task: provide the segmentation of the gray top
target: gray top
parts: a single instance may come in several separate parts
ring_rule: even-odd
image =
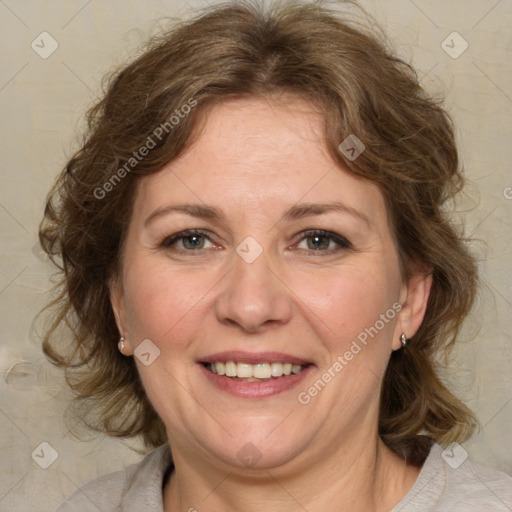
[[[479,465],[468,460],[461,463],[460,449],[454,458],[454,450],[443,454],[448,463],[442,457],[443,450],[439,445],[434,444],[413,487],[390,512],[512,512],[512,478],[503,473]],[[170,452],[166,444],[149,453],[141,462],[129,466],[124,470],[104,475],[86,484],[75,492],[58,508],[56,512],[163,512],[162,490],[164,475],[171,461]]]

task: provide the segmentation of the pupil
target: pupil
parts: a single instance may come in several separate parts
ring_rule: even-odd
[[[197,249],[202,247],[204,243],[203,239],[201,235],[192,235],[187,237],[183,240],[185,248],[193,249]]]
[[[310,248],[315,250],[322,249],[327,249],[329,244],[329,241],[327,237],[319,235],[315,236],[312,236],[311,239]]]

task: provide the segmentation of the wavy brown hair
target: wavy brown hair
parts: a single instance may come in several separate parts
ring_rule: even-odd
[[[472,304],[477,282],[476,266],[460,234],[447,217],[445,205],[463,185],[451,120],[438,101],[425,93],[413,68],[395,55],[379,29],[364,15],[354,14],[353,2],[346,2],[347,10],[333,10],[320,3],[279,2],[267,7],[247,1],[211,7],[152,40],[142,55],[109,78],[103,99],[88,112],[88,128],[82,145],[65,167],[49,196],[39,234],[41,245],[63,273],[56,298],[50,305],[55,315],[43,343],[44,353],[57,365],[62,367],[81,407],[83,421],[93,429],[120,437],[141,435],[149,448],[166,442],[165,427],[146,396],[133,359],[124,357],[117,349],[118,333],[109,297],[109,281],[119,270],[135,189],[140,176],[156,173],[190,146],[209,109],[215,103],[241,97],[267,97],[289,92],[316,104],[325,118],[325,140],[333,159],[350,172],[377,184],[384,195],[405,279],[420,267],[432,269],[433,283],[423,324],[405,349],[393,352],[382,385],[379,431],[387,446],[413,460],[433,439],[441,444],[468,439],[476,423],[472,413],[441,381],[435,359],[451,347]],[[354,161],[346,159],[338,144],[353,133],[364,143],[366,150]],[[71,328],[72,340],[58,335],[61,324]],[[140,148],[151,145],[140,159]]]

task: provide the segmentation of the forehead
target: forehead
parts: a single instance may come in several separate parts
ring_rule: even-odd
[[[207,203],[223,209],[243,205],[247,212],[252,208],[261,213],[262,206],[283,210],[300,201],[310,202],[344,201],[347,205],[361,209],[370,217],[382,216],[385,211],[383,197],[376,185],[351,174],[330,156],[325,139],[323,114],[315,104],[293,96],[280,96],[272,98],[249,98],[219,103],[207,110],[195,142],[179,157],[164,167],[160,172],[143,178],[140,183],[136,203],[145,210],[171,201]]]

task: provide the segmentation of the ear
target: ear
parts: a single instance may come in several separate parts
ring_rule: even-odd
[[[125,348],[123,352],[124,355],[129,355],[132,353],[132,349],[128,335],[124,299],[124,293],[120,277],[117,274],[110,277],[108,280],[109,295],[112,308],[115,318],[119,333],[124,339]]]
[[[423,272],[412,276],[402,287],[400,298],[400,303],[402,306],[395,328],[393,343],[393,351],[401,348],[400,338],[403,333],[408,338],[412,338],[416,333],[420,327],[425,315],[429,296],[432,284],[432,272],[425,273]]]

